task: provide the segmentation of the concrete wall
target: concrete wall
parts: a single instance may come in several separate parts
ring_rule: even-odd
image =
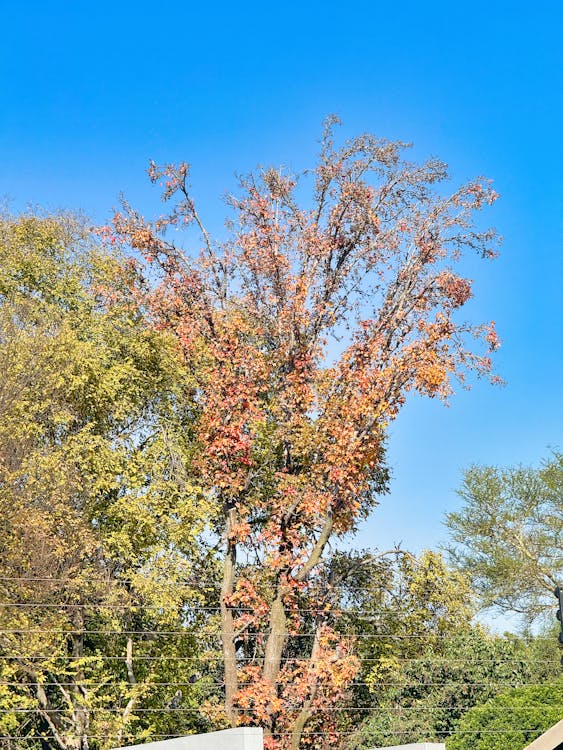
[[[113,750],[263,750],[263,730],[259,728],[242,727],[209,733],[194,735],[184,737],[132,746],[125,748],[117,748]]]
[[[204,734],[192,735],[184,737],[138,745],[117,748],[113,750],[263,750],[263,730],[259,728],[241,727],[237,728]],[[397,746],[388,746],[384,748],[375,748],[372,750],[445,750],[445,744],[439,743],[417,743]]]
[[[548,730],[528,746],[525,750],[556,750],[562,746],[563,746],[563,719]]]

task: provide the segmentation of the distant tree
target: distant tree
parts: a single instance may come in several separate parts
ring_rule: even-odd
[[[472,326],[458,319],[458,311],[472,295],[470,282],[453,269],[462,252],[472,249],[485,258],[494,256],[494,232],[475,229],[473,214],[497,198],[487,181],[477,180],[448,193],[440,187],[448,175],[444,164],[434,159],[420,166],[403,159],[404,145],[361,135],[338,148],[333,141],[334,118],[327,123],[317,166],[301,178],[271,168],[243,180],[241,197],[232,197],[232,234],[226,243],[215,242],[204,226],[189,189],[187,164],[149,167],[152,182],[161,182],[170,211],[151,224],[126,203],[115,217],[109,237],[141,252],[161,275],[158,289],[139,294],[140,304],[151,310],[157,324],[174,332],[196,384],[198,460],[193,464],[199,482],[221,507],[216,529],[222,544],[223,585],[221,595],[226,722],[259,724],[265,728],[267,747],[297,746],[319,739],[306,729],[314,716],[326,735],[334,725],[334,708],[358,668],[358,660],[330,623],[325,609],[310,595],[330,540],[350,532],[373,507],[384,488],[383,440],[386,428],[412,392],[445,399],[452,391],[451,381],[471,371],[490,375],[490,353],[499,343],[492,324]],[[194,253],[180,248],[184,234],[169,231],[192,226],[200,236]],[[309,645],[307,658],[293,659],[288,644],[300,636]],[[245,638],[253,644],[249,658],[236,646]],[[485,349],[475,353],[471,340],[484,340]],[[314,610],[314,622],[303,616],[303,609]],[[307,198],[307,179],[314,184]]]
[[[188,685],[206,639],[203,630],[196,641],[192,627],[199,622],[190,612],[207,599],[200,580],[213,585],[213,567],[206,566],[199,534],[205,526],[209,504],[184,470],[190,453],[191,390],[169,335],[149,329],[127,296],[131,268],[120,258],[100,252],[84,222],[68,215],[24,216],[0,220],[0,735],[17,740],[0,739],[1,748],[97,750],[162,732],[173,734],[206,725],[198,715],[202,685]],[[187,712],[164,713],[177,688],[170,683],[185,682],[181,704]]]
[[[563,680],[557,682],[540,686],[529,686],[519,687],[497,696],[467,712],[460,721],[455,733],[446,744],[447,750],[523,750],[536,738],[563,718]]]
[[[554,586],[563,584],[563,454],[556,452],[537,469],[520,467],[504,469],[486,466],[474,466],[466,473],[460,493],[463,503],[461,511],[447,514],[446,519],[453,541],[450,551],[453,560],[469,575],[485,606],[493,606],[522,614],[529,621],[548,610],[554,610],[555,601],[553,595]]]

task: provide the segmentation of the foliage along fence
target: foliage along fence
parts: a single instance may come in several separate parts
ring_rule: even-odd
[[[0,714],[2,747],[40,749],[46,745],[64,750],[102,750],[120,745],[168,739],[229,726],[223,709],[224,689],[219,608],[167,603],[134,605],[109,599],[104,604],[55,601],[46,596],[53,581],[34,579],[19,582],[29,585],[30,601],[0,601]],[[555,680],[552,640],[535,639],[534,650],[517,639],[494,639],[482,633],[449,634],[391,631],[388,611],[349,609],[325,613],[334,627],[340,627],[339,641],[362,661],[357,676],[343,684],[341,702],[324,709],[330,720],[325,725],[313,722],[303,730],[302,747],[364,748],[425,739],[448,740],[448,749],[501,747],[489,741],[506,735],[516,749],[547,728],[563,705],[563,686]],[[302,641],[316,637],[313,631],[287,638],[288,661],[315,671],[316,665],[307,659]],[[237,662],[242,669],[253,664],[261,633],[246,633],[237,648]],[[552,710],[538,712],[537,694],[544,700],[549,693],[554,697]],[[240,724],[249,716],[257,723],[255,706],[240,710]],[[291,734],[282,730],[275,737],[282,747],[291,741]],[[292,710],[291,695],[281,694],[287,712]],[[523,695],[513,690],[515,683],[525,686]],[[184,587],[176,583],[161,588],[179,590]],[[549,683],[529,684],[534,679]],[[470,710],[478,702],[484,707]],[[479,721],[486,714],[489,723]],[[460,644],[467,639],[465,652]]]

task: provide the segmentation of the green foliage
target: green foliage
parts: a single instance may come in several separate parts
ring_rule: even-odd
[[[218,645],[219,617],[204,607],[217,607],[219,570],[209,540],[217,538],[220,514],[214,492],[200,489],[191,466],[198,454],[194,425],[201,415],[193,373],[182,361],[171,335],[146,324],[142,307],[130,292],[144,284],[134,263],[99,248],[84,222],[70,215],[24,216],[0,220],[0,602],[0,736],[17,736],[15,747],[27,749],[93,750],[221,726],[221,680]],[[315,630],[314,602],[339,638],[341,652],[351,641],[363,665],[342,703],[360,711],[339,712],[338,729],[354,732],[349,748],[447,737],[460,721],[456,743],[475,735],[463,734],[502,712],[467,713],[474,705],[488,705],[506,686],[554,683],[558,668],[557,640],[492,636],[469,624],[475,609],[468,571],[474,569],[482,589],[496,601],[537,611],[539,587],[559,575],[561,457],[556,455],[540,471],[475,469],[465,478],[466,509],[448,520],[458,540],[467,542],[461,570],[451,570],[438,553],[428,551],[417,557],[400,550],[333,554],[304,593],[295,593],[295,605],[303,607],[304,634]],[[282,459],[267,423],[252,449],[261,469],[248,492],[272,497],[277,465]],[[310,636],[289,639],[288,655],[295,659],[309,659]],[[254,655],[256,638],[250,628],[234,641],[238,654]],[[262,580],[262,571],[250,555],[238,564],[249,582]],[[372,480],[380,491],[386,484],[383,468]],[[527,588],[516,586],[525,573]]]
[[[522,750],[536,738],[563,718],[563,680],[558,682],[539,686],[524,686],[507,691],[468,711],[459,723],[456,733],[447,742],[447,750]]]
[[[445,668],[446,644],[457,632],[466,630],[473,612],[472,599],[467,580],[463,575],[448,568],[440,554],[430,551],[423,552],[418,558],[401,550],[393,550],[376,556],[367,553],[342,555],[332,563],[338,573],[332,577],[341,579],[341,606],[346,607],[347,613],[338,624],[339,628],[357,638],[356,649],[363,665],[348,699],[348,705],[356,710],[345,713],[340,726],[347,731],[358,730],[347,744],[351,747],[368,747],[403,740],[403,732],[411,729],[411,723],[404,724],[405,717],[416,718],[411,707],[402,713],[397,712],[403,700],[405,704],[417,702],[411,691],[419,682],[421,665],[431,657]]]
[[[145,738],[152,733],[177,733],[206,726],[197,712],[207,680],[191,685],[187,679],[202,667],[199,662],[206,638],[193,635],[201,620],[198,608],[214,596],[214,571],[200,538],[214,511],[213,503],[190,479],[192,403],[189,398],[192,388],[170,337],[147,327],[137,307],[125,292],[134,267],[122,259],[101,252],[82,221],[69,215],[46,217],[26,216],[0,221],[0,601],[0,734],[20,736],[18,747],[42,747],[25,736],[45,735],[50,747],[98,749]],[[186,683],[176,700],[184,712],[164,712],[176,692],[175,682]]]
[[[458,632],[448,635],[441,644],[423,645],[420,653],[415,659],[400,663],[386,680],[373,685],[372,696],[373,715],[365,722],[351,746],[355,748],[368,748],[396,742],[444,741],[455,729],[459,720],[473,707],[488,700],[509,687],[528,684],[553,683],[560,673],[556,642],[546,639],[491,635],[478,626],[472,627],[466,626]]]
[[[470,575],[474,586],[481,595],[485,606],[495,605],[503,609],[521,613],[530,621],[553,606],[553,589],[563,578],[563,455],[556,452],[538,469],[517,467],[502,470],[494,467],[473,467],[466,473],[460,494],[464,502],[461,511],[447,515],[447,521],[454,543],[450,551],[457,564]]]
[[[333,563],[333,580],[341,579],[341,604],[350,610],[339,627],[357,635],[356,649],[362,660],[362,669],[348,698],[348,707],[356,709],[343,714],[340,728],[352,733],[345,746],[354,750],[426,740],[443,741],[453,731],[459,719],[470,708],[513,686],[554,681],[560,673],[559,656],[555,637],[524,637],[491,635],[481,626],[473,625],[474,601],[466,574],[449,568],[439,553],[427,551],[418,557],[399,551],[392,551],[376,557],[366,554],[340,554]]]

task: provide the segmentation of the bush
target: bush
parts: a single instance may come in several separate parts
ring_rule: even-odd
[[[447,750],[522,750],[546,730],[563,718],[563,679],[557,682],[538,686],[516,688],[495,697],[483,704],[470,709],[460,720],[455,733],[447,743]]]

